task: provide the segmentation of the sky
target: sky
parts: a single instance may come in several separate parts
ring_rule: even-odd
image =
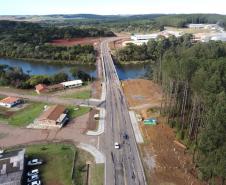
[[[140,14],[163,13],[213,13],[226,14],[226,0],[0,0],[0,15],[36,15],[59,14],[69,14],[88,13],[106,15],[115,14]]]

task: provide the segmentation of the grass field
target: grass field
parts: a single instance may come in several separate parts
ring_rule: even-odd
[[[89,112],[91,109],[90,107],[75,107],[72,106],[68,107],[68,113],[70,118],[72,119],[83,115]],[[78,109],[78,110],[75,109],[79,108]]]
[[[75,150],[73,146],[64,144],[49,144],[47,145],[37,145],[31,146],[27,148],[27,153],[29,157],[36,157],[40,158],[44,160],[45,164],[40,167],[41,180],[43,181],[43,184],[48,185],[71,185],[72,183],[71,177],[73,164],[74,154]]]
[[[45,185],[72,185],[72,172],[73,162],[75,162],[75,166],[73,175],[74,179],[74,185],[79,185],[86,184],[87,168],[86,162],[88,161],[92,162],[90,172],[91,177],[90,181],[92,185],[103,185],[104,179],[104,164],[98,164],[93,163],[93,157],[88,153],[82,150],[75,148],[71,145],[67,144],[41,144],[39,145],[35,145],[27,147],[26,151],[29,158],[35,157],[43,159],[45,163],[40,167],[41,179]]]
[[[68,98],[81,99],[89,99],[91,96],[91,90],[83,90],[85,91],[81,91],[69,94],[63,96],[64,98]]]
[[[41,103],[32,103],[23,109],[16,112],[11,116],[7,120],[10,125],[17,126],[25,126],[31,123],[40,115],[43,110],[43,108],[45,104]]]
[[[103,185],[104,183],[104,164],[99,164],[97,165],[98,164],[94,165],[91,167],[91,173],[92,185]]]

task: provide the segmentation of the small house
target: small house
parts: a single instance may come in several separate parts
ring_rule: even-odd
[[[44,93],[49,91],[48,90],[48,89],[46,85],[44,84],[39,84],[35,86],[35,90],[37,93],[38,94]]]
[[[69,119],[67,113],[67,111],[65,107],[61,105],[53,105],[55,106],[51,106],[45,109],[43,113],[41,114],[39,118],[36,119],[34,123],[42,126],[51,127],[62,127]]]
[[[39,84],[35,86],[35,90],[37,93],[38,94],[46,93],[48,92],[52,92],[60,90],[63,90],[64,88],[65,87],[61,84],[56,84],[48,86],[44,84]]]
[[[17,105],[22,103],[23,102],[21,98],[15,97],[9,97],[5,98],[1,100],[0,101],[0,106],[8,108],[10,108]]]

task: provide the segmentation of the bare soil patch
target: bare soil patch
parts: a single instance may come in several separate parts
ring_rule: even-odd
[[[94,115],[97,114],[99,114],[99,111],[95,109],[92,109],[89,113],[89,120],[87,124],[87,130],[96,130],[97,128],[97,120],[94,119]]]
[[[141,109],[146,107],[147,108],[159,106],[161,105],[162,95],[162,91],[160,87],[156,84],[149,80],[141,79],[136,79],[134,80],[127,80],[122,82],[123,89],[130,107],[135,108]]]
[[[100,43],[100,38],[86,37],[85,38],[81,38],[67,39],[60,39],[54,40],[49,44],[52,44],[56,46],[68,46],[83,45],[96,45]]]
[[[128,37],[124,37],[126,38],[122,38],[118,40],[110,42],[109,45],[109,46],[111,50],[115,50],[123,47],[123,42],[128,41],[130,41],[130,38]]]
[[[101,82],[97,80],[98,81],[94,81],[91,86],[92,90],[91,88],[92,92],[92,96],[91,97],[96,99],[100,99],[101,97],[101,93],[102,89],[101,86]]]

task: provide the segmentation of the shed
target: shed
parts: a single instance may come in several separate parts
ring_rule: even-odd
[[[144,122],[145,125],[156,125],[157,124],[157,120],[154,118],[148,118],[150,119],[145,119]]]

